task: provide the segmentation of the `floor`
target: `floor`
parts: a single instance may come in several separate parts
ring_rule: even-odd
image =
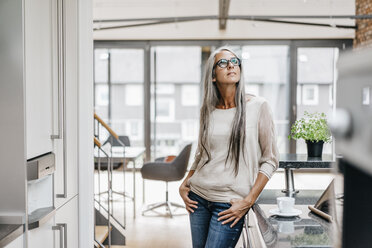
[[[146,180],[144,185],[145,199],[145,203],[143,203],[143,182],[140,172],[135,172],[136,200],[136,219],[133,218],[133,202],[127,198],[125,201],[126,213],[124,213],[123,197],[119,195],[114,194],[114,216],[123,224],[125,215],[126,225],[125,235],[127,239],[127,247],[177,248],[192,247],[188,215],[185,209],[177,209],[173,218],[169,218],[166,214],[165,207],[156,212],[149,212],[143,217],[141,213],[145,205],[165,200],[165,183],[163,182]],[[333,178],[332,174],[323,172],[311,173],[308,172],[304,173],[297,172],[295,175],[295,187],[298,189],[325,189]],[[124,178],[125,182],[126,192],[131,195],[133,191],[133,172],[127,170],[124,176],[122,171],[114,171],[113,176],[113,189],[116,191],[122,191]],[[266,187],[268,189],[279,189],[284,188],[284,172],[279,170],[272,178]],[[169,183],[169,199],[174,202],[181,204],[183,203],[178,193],[178,188],[181,182],[173,182]],[[107,190],[107,171],[101,172],[101,191]],[[98,175],[96,172],[95,179],[95,192],[98,193]],[[106,202],[106,194],[101,194],[101,201]],[[240,241],[236,247],[243,247]]]

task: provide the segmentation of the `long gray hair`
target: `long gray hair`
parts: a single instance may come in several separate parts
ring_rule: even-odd
[[[220,100],[221,96],[216,84],[212,81],[214,76],[213,68],[215,61],[215,56],[222,51],[228,51],[238,57],[234,51],[230,48],[225,46],[219,48],[212,52],[205,66],[203,80],[204,93],[202,106],[200,110],[200,125],[198,143],[195,159],[195,163],[198,164],[205,155],[207,158],[202,165],[203,166],[211,160],[209,134],[210,115],[215,109]],[[235,115],[233,121],[229,144],[228,153],[225,161],[225,165],[230,158],[235,164],[234,171],[236,176],[239,169],[239,160],[241,148],[243,152],[243,158],[245,157],[244,150],[246,133],[245,123],[246,125],[246,106],[244,80],[242,79],[243,74],[241,70],[241,76],[240,80],[236,85],[235,101],[236,109]]]

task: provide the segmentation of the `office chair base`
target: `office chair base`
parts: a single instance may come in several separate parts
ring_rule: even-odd
[[[168,201],[164,201],[166,202],[156,203],[148,205],[147,209],[146,209],[142,211],[142,215],[144,215],[146,212],[151,211],[158,208],[165,206],[167,211],[168,211],[171,218],[173,218],[174,215],[172,211],[172,207],[179,208],[184,208],[186,207],[180,204],[175,203]]]

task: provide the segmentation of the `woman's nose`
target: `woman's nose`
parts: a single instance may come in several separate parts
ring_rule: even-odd
[[[228,61],[228,68],[234,68],[234,64],[230,61]]]

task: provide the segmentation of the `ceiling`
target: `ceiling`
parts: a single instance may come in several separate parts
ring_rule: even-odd
[[[230,0],[110,0],[94,0],[93,7],[94,29],[94,39],[99,40],[189,40],[222,39],[327,39],[354,38],[355,30],[351,28],[338,28],[334,26],[341,25],[354,26],[356,22],[352,19],[329,18],[329,16],[355,15],[355,0]],[[319,26],[257,21],[258,16],[264,16],[268,19],[278,21],[300,22],[325,24],[328,26]],[[223,13],[235,19],[226,19],[226,29],[220,29],[221,13]],[[322,18],[278,18],[278,16],[322,16]],[[181,21],[185,17],[206,17],[202,20]],[[159,21],[155,18],[169,18],[159,20],[166,23],[152,25],[142,25]],[[97,22],[101,20],[112,20],[120,18],[120,22]],[[130,27],[103,29],[109,27],[126,26],[133,25]],[[221,2],[227,3],[228,8],[223,8]],[[151,20],[129,20],[146,18]],[[243,16],[248,20],[241,20]],[[237,16],[241,17],[235,20]]]

